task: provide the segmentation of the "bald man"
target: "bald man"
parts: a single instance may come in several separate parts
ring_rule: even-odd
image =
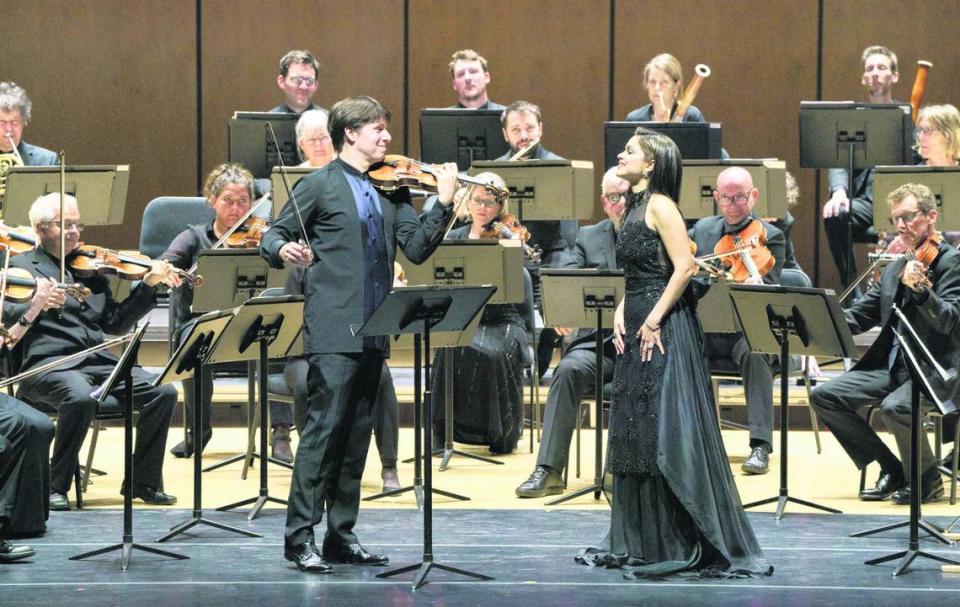
[[[741,467],[745,474],[766,474],[769,469],[769,455],[771,450],[773,415],[773,399],[772,388],[775,357],[751,353],[743,334],[717,334],[707,333],[706,338],[706,350],[709,359],[730,358],[738,365],[744,383],[750,436],[750,455]],[[719,215],[700,219],[688,233],[701,254],[713,252],[718,241],[727,234],[738,233],[755,220],[761,222],[767,233],[766,245],[775,259],[775,266],[765,277],[746,279],[747,284],[775,284],[779,282],[785,258],[785,238],[782,231],[770,224],[754,217],[753,209],[760,195],[748,171],[740,167],[730,167],[719,174],[713,195]],[[712,285],[709,278],[694,277],[694,291],[698,298],[703,297]]]

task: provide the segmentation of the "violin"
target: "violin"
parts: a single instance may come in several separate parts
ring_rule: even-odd
[[[513,215],[506,213],[483,227],[480,238],[492,238],[497,239],[520,240],[525,254],[530,261],[537,262],[541,261],[542,252],[536,244],[532,246],[526,243],[530,237],[530,233],[528,229],[521,225]]]
[[[372,166],[368,173],[372,185],[383,192],[392,192],[402,187],[415,188],[432,193],[437,193],[437,181],[433,165],[400,155],[386,155],[383,161]],[[462,173],[457,176],[458,182],[484,187],[496,197],[498,202],[503,202],[509,195],[509,191],[492,184],[486,183]]]
[[[153,268],[153,260],[144,255],[124,254],[117,251],[98,246],[82,244],[69,254],[69,265],[74,275],[81,277],[99,275],[113,275],[126,280],[140,280]],[[203,278],[175,268],[172,270],[187,284],[195,288],[203,285]]]
[[[906,260],[913,260],[923,265],[924,272],[915,284],[922,289],[929,289],[933,286],[931,281],[927,272],[939,254],[939,246],[942,241],[942,235],[938,230],[933,230],[922,244],[914,249],[908,249],[905,254]]]
[[[27,302],[32,298],[37,286],[37,279],[28,271],[21,268],[8,268],[4,273],[0,273],[0,281],[4,288],[4,296],[7,300],[17,303]],[[84,300],[92,295],[91,290],[83,285],[78,283],[69,284],[63,283],[58,283],[57,288],[80,301]]]
[[[738,255],[743,251],[758,246],[758,239],[754,237],[744,240],[734,246],[732,250],[719,253],[708,254],[696,256],[697,248],[696,241],[689,239],[690,253],[695,256],[694,261],[697,267],[712,278],[723,278],[729,281],[734,280],[732,273],[728,271],[724,271],[714,265],[705,262],[716,260],[721,260],[727,256]]]
[[[33,229],[25,226],[17,227],[9,227],[0,220],[0,247],[5,247],[9,254],[14,256],[36,248],[36,238]]]
[[[776,261],[769,249],[765,245],[767,238],[766,230],[760,220],[754,219],[736,234],[726,234],[719,240],[714,249],[714,254],[722,258],[725,266],[729,268],[734,280],[742,283],[751,278],[755,280],[760,279],[772,270]],[[754,241],[755,246],[744,247],[743,243]]]
[[[250,217],[243,222],[226,237],[225,244],[228,248],[255,248],[259,246],[263,234],[269,227],[265,218],[257,217]]]

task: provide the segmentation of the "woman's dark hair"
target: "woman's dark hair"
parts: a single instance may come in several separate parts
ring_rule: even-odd
[[[639,145],[647,157],[654,161],[654,168],[648,179],[647,194],[657,193],[665,195],[679,205],[680,188],[682,177],[682,160],[679,150],[674,142],[666,136],[642,127],[638,127],[634,135],[638,137]]]

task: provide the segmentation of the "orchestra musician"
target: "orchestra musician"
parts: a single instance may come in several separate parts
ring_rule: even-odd
[[[449,66],[452,79],[452,86],[458,98],[458,103],[449,107],[453,109],[479,109],[502,110],[504,106],[489,100],[487,90],[491,77],[488,68],[487,60],[472,49],[462,49],[453,53]]]
[[[514,492],[521,498],[541,497],[562,493],[564,486],[562,475],[568,461],[569,447],[582,399],[595,389],[596,355],[595,329],[579,329],[555,370],[547,397],[542,437],[534,471]],[[616,269],[616,220],[623,215],[629,183],[616,175],[617,168],[613,167],[604,174],[601,184],[600,206],[608,218],[596,224],[580,228],[575,246],[560,267]],[[602,359],[604,381],[608,382],[612,379],[615,355],[612,339],[612,331],[604,330]],[[573,335],[573,329],[557,327],[556,332],[561,335]]]
[[[525,320],[533,309],[532,284],[526,280],[527,289],[524,302],[517,304],[489,304],[484,307],[479,326],[469,347],[453,348],[453,396],[454,440],[470,444],[487,445],[493,454],[510,453],[515,449],[523,428],[522,366],[528,339]],[[498,198],[494,193],[481,187],[470,186],[467,203],[471,221],[465,226],[451,230],[447,237],[451,240],[498,238],[499,234],[490,228],[493,222],[502,220],[508,211],[507,200]],[[444,403],[447,360],[439,353],[434,362],[432,380],[434,436],[443,437],[445,417]],[[474,178],[507,189],[503,179],[494,173],[480,173]]]
[[[75,276],[68,266],[65,273],[66,282],[83,284],[93,293],[82,302],[58,290],[60,307],[32,317],[30,311],[40,294],[39,288],[32,303],[17,304],[6,300],[3,310],[4,323],[20,322],[34,327],[20,339],[16,349],[20,359],[19,373],[63,356],[81,352],[104,341],[104,333],[121,334],[129,331],[140,318],[156,305],[156,293],[158,285],[179,286],[180,280],[166,261],[155,261],[127,298],[119,303],[113,298],[107,277],[101,273],[87,277]],[[78,464],[78,455],[88,428],[98,408],[98,403],[91,393],[107,379],[118,360],[111,352],[99,351],[69,364],[23,380],[17,394],[29,403],[54,409],[59,415],[52,454],[49,505],[51,510],[65,510],[70,508],[66,494]],[[162,470],[165,444],[177,393],[173,385],[152,386],[153,377],[136,365],[133,369],[134,406],[140,408],[133,459],[136,477],[124,480],[124,490],[130,490],[133,497],[155,505],[173,505],[177,499],[163,491]],[[28,214],[38,242],[37,248],[12,258],[9,266],[25,269],[36,278],[60,277],[60,194],[41,195],[32,205]],[[64,199],[65,247],[68,265],[77,246],[83,226],[77,200],[68,194]]]
[[[960,318],[960,253],[938,237],[935,226],[938,215],[935,196],[928,187],[920,184],[905,184],[892,191],[887,199],[891,221],[902,243],[919,258],[921,253],[934,259],[927,265],[908,256],[887,265],[877,283],[845,312],[846,321],[855,335],[876,326],[882,327],[879,336],[853,369],[813,390],[810,400],[821,418],[859,469],[875,461],[879,463],[881,472],[875,486],[860,492],[860,500],[877,501],[892,497],[899,504],[909,504],[911,465],[911,377],[892,330],[899,327],[901,334],[907,333],[891,308],[892,303],[899,306],[928,350],[936,356],[943,367],[956,369],[960,362],[960,351],[954,338]],[[942,480],[926,436],[920,441],[921,501],[935,500],[943,495]],[[881,416],[888,430],[895,436],[900,460],[857,412],[862,406],[879,403]],[[935,373],[920,359],[925,372]]]
[[[724,236],[738,234],[759,222],[766,235],[765,247],[773,257],[774,264],[771,270],[763,276],[750,276],[744,282],[748,284],[778,284],[784,263],[785,239],[782,232],[772,225],[752,216],[753,209],[760,195],[748,171],[740,167],[729,167],[719,174],[713,195],[720,214],[700,219],[689,231],[690,238],[696,243],[698,255],[713,253],[717,244]],[[750,454],[741,467],[746,474],[766,474],[769,468],[769,455],[772,449],[773,399],[772,391],[774,356],[751,353],[745,338],[739,333],[724,334],[706,333],[707,359],[732,358],[739,367],[744,386],[750,435]],[[711,279],[698,277],[693,279],[694,291],[699,299],[710,289]]]
[[[208,250],[250,210],[254,194],[254,177],[240,164],[226,163],[215,167],[205,180],[203,194],[214,213],[214,218],[207,224],[189,226],[174,239],[160,258],[182,270],[188,270],[196,264],[202,251]],[[287,463],[294,461],[290,445],[290,431],[293,419],[290,403],[270,401],[271,449],[274,458]],[[186,338],[199,314],[191,311],[194,293],[192,286],[185,284],[171,293],[171,305],[173,309],[173,332],[178,343]],[[196,379],[191,377],[182,381],[187,413],[187,432],[184,440],[169,450],[177,458],[191,457],[193,453],[192,425],[195,402],[194,383]],[[206,446],[213,434],[210,421],[213,383],[210,366],[205,364],[202,375],[202,394],[201,413],[203,422],[202,446]]]
[[[276,80],[277,86],[284,93],[285,101],[268,111],[276,113],[300,114],[309,109],[324,109],[311,101],[318,88],[319,62],[308,50],[291,50],[280,59],[279,70]]]
[[[541,142],[544,131],[539,106],[527,101],[518,100],[510,104],[503,112],[501,121],[504,137],[510,147],[510,151],[497,159],[501,161],[513,159],[520,151],[537,142]],[[578,227],[577,220],[539,220],[522,222],[531,234],[533,239],[542,249],[540,267],[558,267],[563,261],[565,253],[575,245]],[[555,348],[559,341],[556,333],[550,328],[546,328],[541,332],[537,347],[538,367],[541,378],[546,373]],[[563,158],[546,149],[541,143],[537,143],[524,154],[522,159],[539,160],[562,160]],[[536,301],[540,308],[539,276],[536,265],[530,267]]]
[[[847,284],[857,275],[855,259],[847,259],[850,253],[847,220],[849,214],[853,242],[876,242],[877,234],[873,226],[873,168],[854,170],[852,197],[848,190],[848,171],[840,168],[830,169],[828,175],[830,197],[823,206],[824,227],[829,247],[843,284]],[[895,103],[892,93],[893,86],[899,79],[897,55],[885,46],[870,46],[863,50],[861,57],[862,67],[861,84],[866,88],[868,103]]]
[[[295,129],[297,143],[300,156],[303,161],[299,166],[304,167],[321,168],[333,160],[335,154],[328,129],[328,114],[326,110],[319,109],[305,111],[298,120]]]
[[[30,121],[32,112],[32,103],[24,89],[13,82],[0,82],[0,198],[5,193],[6,175],[11,166],[46,166],[59,164],[57,154],[44,148],[27,143],[22,139],[24,129]]]
[[[662,53],[651,59],[643,69],[643,79],[647,92],[649,103],[630,112],[626,117],[626,121],[642,121],[669,122],[674,114],[684,91],[684,81],[682,67],[679,61],[673,56],[667,53]],[[683,122],[706,122],[702,112],[695,106],[691,105],[687,110],[683,118]]]
[[[955,106],[949,104],[927,105],[919,110],[916,128],[916,148],[922,159],[921,165],[940,167],[954,167],[960,165],[960,113]]]
[[[292,198],[261,241],[260,252],[274,268],[287,263],[307,268],[303,342],[308,365],[308,412],[293,471],[285,531],[284,556],[301,570],[329,574],[333,563],[384,565],[389,558],[363,548],[354,531],[359,506],[360,482],[370,441],[372,408],[376,400],[378,383],[369,378],[379,377],[388,346],[385,338],[355,337],[350,328],[360,328],[386,296],[392,284],[394,256],[398,246],[413,263],[423,263],[440,243],[456,185],[457,169],[453,162],[436,167],[439,203],[419,218],[410,203],[408,190],[402,188],[389,197],[373,189],[368,174],[370,167],[384,159],[391,137],[388,129],[389,111],[375,99],[361,96],[344,99],[333,106],[328,124],[337,159],[302,179],[294,187],[299,213],[294,210]],[[321,553],[314,541],[314,527],[327,511],[327,528]]]
[[[30,546],[10,544],[9,537],[36,537],[44,534],[48,515],[48,499],[50,487],[49,449],[55,431],[54,424],[47,415],[4,393],[0,393],[0,563],[28,558],[35,553]],[[46,309],[58,307],[63,294],[56,294],[56,280],[44,279],[37,282],[37,290],[25,312],[28,322]],[[8,346],[20,340],[30,326],[17,322],[8,329],[4,328],[4,341]]]

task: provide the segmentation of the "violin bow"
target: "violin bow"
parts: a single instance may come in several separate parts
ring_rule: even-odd
[[[276,150],[280,170],[289,201],[292,205],[301,231],[301,238],[299,243],[307,247],[311,260],[313,256],[312,251],[307,243],[308,235],[295,195],[290,186],[285,164],[280,150],[275,132],[271,122],[267,121],[265,126],[270,134],[273,143]]]
[[[454,202],[453,207],[452,216],[443,235],[443,240],[445,240],[455,224],[462,208],[471,198],[476,185],[471,183],[464,188],[465,192],[459,199]]]

